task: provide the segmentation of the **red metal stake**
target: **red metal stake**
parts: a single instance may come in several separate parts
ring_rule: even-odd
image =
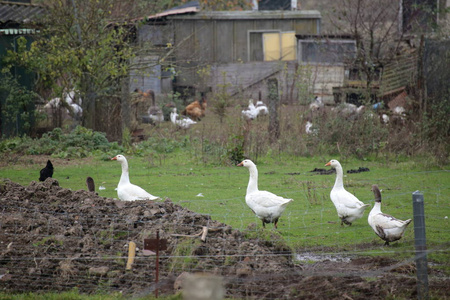
[[[159,252],[162,251],[167,250],[167,239],[160,239],[159,234],[159,230],[157,230],[156,237],[156,239],[144,239],[144,250],[147,250],[156,252],[156,262],[155,289],[155,296],[157,299],[158,295],[158,291],[159,273]]]

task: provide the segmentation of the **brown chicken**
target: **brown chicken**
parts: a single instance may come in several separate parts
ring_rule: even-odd
[[[191,119],[195,121],[199,121],[205,116],[205,112],[207,105],[206,96],[202,93],[201,98],[200,100],[196,100],[188,105],[186,107],[181,113],[182,115],[186,115],[190,117]]]

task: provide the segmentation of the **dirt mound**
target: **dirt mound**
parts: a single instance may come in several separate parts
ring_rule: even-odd
[[[256,228],[248,231],[254,235],[235,230],[225,224],[212,220],[209,216],[196,213],[175,204],[169,199],[157,202],[151,201],[124,202],[109,198],[105,198],[84,190],[74,191],[60,187],[55,179],[49,178],[43,182],[32,182],[26,187],[6,180],[0,184],[0,205],[1,209],[0,238],[0,280],[3,291],[20,292],[35,291],[61,291],[76,287],[82,293],[109,292],[121,291],[126,294],[149,294],[157,287],[162,295],[176,293],[174,286],[177,277],[184,272],[204,272],[223,276],[228,297],[263,299],[288,299],[297,298],[320,299],[341,299],[346,296],[355,299],[364,299],[368,294],[373,299],[381,299],[394,294],[413,296],[415,289],[415,279],[384,275],[378,279],[369,281],[358,275],[346,276],[330,276],[330,270],[337,272],[367,268],[377,268],[382,264],[359,260],[349,263],[294,264],[290,250],[276,232],[270,232],[265,239],[251,236],[258,236]],[[157,230],[161,239],[167,239],[167,250],[161,252],[159,284],[155,286],[155,256],[144,256],[144,239],[154,237]],[[133,240],[138,249],[132,270],[125,270],[128,252],[128,245]],[[200,239],[200,233],[205,226],[210,229],[204,243]],[[385,261],[389,266],[396,262]],[[448,282],[439,286],[450,286]]]

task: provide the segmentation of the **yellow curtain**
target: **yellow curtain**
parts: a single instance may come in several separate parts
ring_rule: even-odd
[[[295,60],[296,58],[296,43],[295,32],[286,32],[282,33],[282,40],[281,45],[282,43],[281,55],[281,59],[284,60]]]
[[[280,33],[276,32],[274,33],[264,33],[263,36],[263,45],[264,57],[264,61],[269,61],[280,60]]]
[[[271,33],[263,33],[263,41],[264,61],[285,60],[296,60],[296,43],[295,32],[286,32],[282,33],[278,32]]]

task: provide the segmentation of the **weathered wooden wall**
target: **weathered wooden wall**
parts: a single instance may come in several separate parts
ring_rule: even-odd
[[[169,21],[173,23],[174,37],[174,42],[177,48],[175,55],[180,73],[177,79],[178,85],[191,86],[199,86],[200,79],[197,72],[199,68],[216,64],[249,63],[249,31],[262,30],[293,31],[297,34],[318,34],[320,30],[320,13],[316,11],[255,12],[204,12],[191,15],[172,16]],[[258,72],[267,67],[257,64],[259,68],[253,72]],[[272,65],[268,63],[267,70],[261,72],[270,72]]]
[[[315,95],[320,95],[325,102],[333,102],[332,86],[342,86],[344,81],[344,66],[321,65],[317,64],[311,65],[300,65],[296,62],[257,62],[218,64],[211,69],[211,76],[208,85],[212,87],[212,92],[220,92],[223,86],[227,86],[226,90],[229,95],[238,97],[258,99],[259,92],[263,93],[261,98],[266,99],[268,95],[268,90],[266,86],[267,79],[272,78],[277,78],[279,83],[280,99],[282,103],[292,103],[309,104],[311,98],[305,98],[299,91],[299,85],[303,84],[311,84],[312,89],[311,93]]]

